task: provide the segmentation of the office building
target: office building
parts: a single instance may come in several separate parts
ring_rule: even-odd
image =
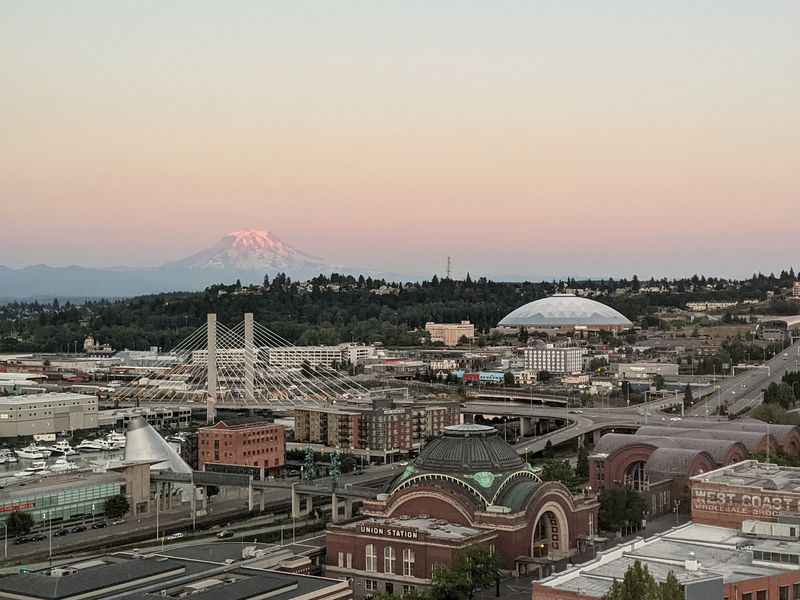
[[[677,376],[679,373],[679,365],[672,363],[646,362],[639,362],[635,363],[621,363],[617,365],[617,375],[619,379],[646,379],[658,375],[663,377],[672,376]]]
[[[574,373],[582,371],[584,349],[579,347],[556,347],[552,345],[548,345],[543,348],[526,348],[524,352],[525,370],[542,371],[546,371],[550,373]]]
[[[430,322],[426,323],[425,328],[430,335],[431,342],[440,342],[447,346],[456,346],[460,343],[463,337],[470,341],[474,339],[475,335],[475,326],[468,321],[462,321],[459,323],[438,323]]]
[[[229,425],[223,420],[212,426],[198,429],[198,457],[200,469],[203,470],[208,463],[218,464],[263,467],[267,470],[278,470],[285,465],[285,429],[280,425],[265,421]]]

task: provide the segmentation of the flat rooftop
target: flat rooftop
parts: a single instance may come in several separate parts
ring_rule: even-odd
[[[24,486],[16,485],[13,478],[9,478],[11,485],[3,489],[0,503],[5,504],[15,499],[47,494],[56,494],[64,490],[113,483],[122,483],[126,480],[120,473],[112,472],[98,473],[88,471],[77,473],[69,473],[61,475],[51,475],[35,481],[24,480]]]
[[[713,483],[735,487],[744,487],[757,489],[800,493],[800,468],[794,467],[785,467],[767,463],[760,463],[754,460],[747,460],[692,477],[693,482]]]
[[[350,529],[356,531],[364,527],[373,527],[381,529],[418,530],[430,538],[457,542],[467,540],[473,537],[485,535],[488,531],[464,526],[433,518],[370,518],[334,526],[340,529]]]
[[[604,597],[615,579],[622,579],[627,569],[637,560],[646,566],[657,581],[664,581],[671,571],[683,585],[721,577],[725,584],[741,582],[750,579],[783,574],[796,569],[796,565],[761,562],[753,562],[752,549],[769,550],[780,553],[800,553],[800,543],[792,541],[782,541],[764,537],[744,536],[736,529],[689,523],[652,538],[636,540],[599,553],[596,559],[550,577],[541,581],[541,585],[595,597]],[[692,557],[698,562],[697,569],[686,561]]]
[[[97,402],[96,397],[89,395],[70,392],[47,392],[39,394],[31,394],[16,396],[8,396],[0,398],[0,404],[9,405],[24,405],[41,403],[64,402],[78,401],[89,402]]]

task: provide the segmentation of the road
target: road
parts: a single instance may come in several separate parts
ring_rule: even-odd
[[[722,404],[729,405],[731,413],[736,414],[760,404],[762,400],[762,390],[773,382],[779,383],[786,372],[792,370],[800,370],[800,340],[765,363],[751,368],[743,369],[737,368],[735,376],[720,378],[718,382],[719,389],[699,401],[687,412],[692,415],[699,416],[715,413]]]

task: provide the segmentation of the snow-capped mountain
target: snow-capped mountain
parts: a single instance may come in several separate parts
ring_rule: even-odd
[[[192,269],[226,271],[262,271],[271,273],[277,271],[304,271],[308,269],[325,269],[326,265],[322,259],[307,254],[284,242],[268,231],[252,230],[241,230],[229,233],[211,247],[191,255],[183,259],[166,264],[163,268],[176,269]]]

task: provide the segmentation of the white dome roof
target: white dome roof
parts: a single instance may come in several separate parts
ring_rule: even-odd
[[[576,296],[571,294],[555,294],[555,295],[528,303],[518,308],[507,315],[500,321],[498,325],[513,326],[613,326],[629,327],[633,324],[625,316],[608,306],[593,300]]]

